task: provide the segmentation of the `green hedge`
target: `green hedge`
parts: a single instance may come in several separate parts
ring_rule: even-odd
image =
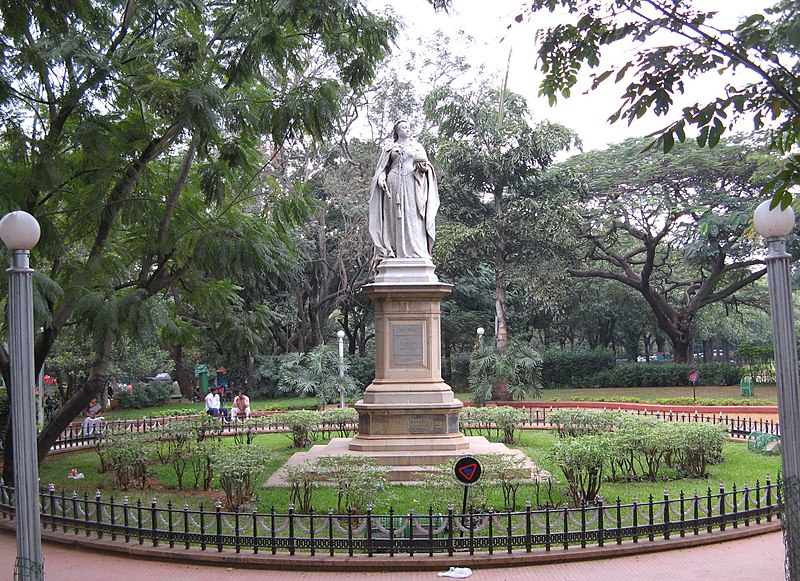
[[[571,388],[590,387],[594,386],[592,379],[597,373],[613,368],[615,360],[612,352],[604,349],[579,349],[571,350],[551,349],[543,352],[542,383],[545,389],[552,388]]]
[[[737,385],[741,377],[741,368],[733,364],[723,364],[635,363],[619,364],[612,368],[598,372],[591,379],[592,387],[656,387],[691,386],[689,375],[696,370],[699,374],[697,385]]]

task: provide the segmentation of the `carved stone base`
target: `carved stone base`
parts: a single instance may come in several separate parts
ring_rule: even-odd
[[[345,455],[368,458],[389,469],[389,481],[408,484],[420,483],[438,465],[466,455],[497,454],[509,454],[521,460],[525,471],[525,477],[533,481],[541,481],[550,479],[550,474],[538,468],[522,451],[508,448],[504,444],[488,442],[484,437],[464,437],[466,448],[455,450],[440,450],[430,449],[424,441],[424,437],[412,438],[395,438],[391,440],[394,444],[405,447],[401,449],[372,449],[368,451],[359,451],[352,448],[353,439],[341,438],[334,438],[326,445],[315,445],[309,451],[295,453],[284,466],[273,474],[266,483],[267,486],[288,486],[286,478],[286,467],[292,465],[301,465],[307,462],[313,465],[320,457]]]

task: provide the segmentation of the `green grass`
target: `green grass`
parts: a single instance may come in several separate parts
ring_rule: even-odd
[[[659,399],[688,398],[695,396],[699,399],[722,400],[730,399],[739,400],[743,403],[760,404],[766,402],[777,404],[777,394],[775,384],[768,385],[757,385],[754,389],[754,397],[741,397],[739,386],[697,386],[693,392],[693,387],[654,387],[632,388],[591,388],[569,389],[551,389],[543,390],[541,399],[536,401],[572,401],[576,398],[596,398],[600,401],[613,401],[613,398],[635,398],[643,402],[654,402]]]
[[[117,501],[127,494],[134,504],[139,496],[146,505],[156,496],[159,506],[188,504],[193,508],[202,503],[207,509],[223,496],[215,480],[212,491],[178,491],[174,474],[168,466],[152,466],[158,485],[155,489],[119,491],[114,489],[113,474],[98,474],[99,458],[95,451],[49,455],[40,469],[41,482],[54,484],[57,490],[77,491],[81,498],[85,492],[93,499],[96,490],[100,490],[106,500],[112,494]],[[775,479],[781,467],[780,457],[765,456],[748,451],[746,443],[728,442],[724,448],[725,462],[710,467],[710,474],[707,478],[666,480],[653,483],[618,483],[604,482],[600,492],[607,502],[615,502],[618,496],[624,503],[636,498],[645,502],[651,493],[655,499],[662,499],[665,490],[675,499],[681,492],[691,496],[696,490],[702,496],[710,486],[712,492],[718,491],[721,483],[729,490],[735,484],[740,488],[746,484],[753,486],[758,480],[763,484],[767,475]],[[568,501],[564,491],[563,475],[550,459],[548,453],[557,436],[549,430],[523,430],[519,436],[519,446],[537,465],[553,474],[557,480],[550,493],[543,486],[523,485],[517,495],[518,508],[530,499],[534,505],[549,501],[558,506]],[[463,490],[456,486],[447,490],[402,485],[389,487],[375,502],[375,513],[386,513],[391,505],[397,513],[411,510],[426,512],[431,504],[437,512],[446,511],[448,503],[453,502],[456,511],[460,510]],[[256,443],[269,449],[271,459],[266,468],[268,475],[278,469],[297,450],[291,449],[289,437],[283,434],[263,434],[256,437]],[[289,489],[284,487],[258,488],[258,511],[267,512],[273,506],[279,511],[285,510],[289,503]],[[337,492],[329,487],[316,487],[313,498],[316,511],[325,511],[337,505]],[[487,492],[488,505],[496,507],[504,506],[500,490]],[[73,467],[86,476],[80,480],[68,480],[67,475]],[[233,445],[233,438],[226,438],[223,445]]]
[[[692,387],[664,387],[660,388],[613,388],[591,389],[558,389],[544,390],[538,402],[569,401],[626,401],[655,402],[659,400],[692,397]],[[738,386],[697,386],[695,395],[705,404],[711,403],[715,400],[736,400],[743,404],[762,405],[777,402],[775,385],[756,386],[756,398],[741,398]],[[118,409],[104,411],[104,416],[109,420],[119,420],[149,418],[189,413],[203,414],[205,404],[201,403],[169,403],[164,405],[138,409]],[[279,398],[250,400],[252,411],[270,410],[315,409],[319,403],[314,398],[304,397],[283,397]],[[467,402],[472,400],[472,393],[455,393],[457,399]]]

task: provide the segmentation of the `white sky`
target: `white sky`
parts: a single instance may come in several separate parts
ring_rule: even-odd
[[[537,15],[535,22],[530,20],[521,0],[455,0],[451,14],[436,13],[426,0],[366,0],[371,9],[379,11],[388,4],[405,20],[407,27],[398,43],[400,49],[414,42],[417,37],[433,35],[437,29],[454,33],[460,30],[475,38],[475,46],[470,56],[473,66],[483,64],[487,71],[505,72],[509,49],[513,45],[508,88],[526,97],[535,121],[547,119],[564,124],[578,133],[586,150],[605,148],[606,144],[619,142],[628,137],[646,135],[677,119],[682,107],[704,101],[707,95],[716,95],[725,83],[725,78],[713,73],[701,79],[687,82],[686,94],[675,96],[676,105],[670,117],[660,117],[650,114],[628,126],[625,119],[609,125],[607,118],[618,109],[625,81],[616,86],[610,78],[596,91],[584,94],[591,86],[590,74],[602,72],[605,68],[588,69],[584,67],[570,99],[560,99],[557,105],[551,108],[546,99],[537,96],[542,75],[536,71],[534,37],[536,30],[547,26],[555,17],[545,12]],[[740,15],[750,14],[769,4],[766,0],[697,0],[697,4],[706,9],[718,10],[720,22],[733,28]],[[620,50],[603,61],[603,66],[626,62],[631,55]],[[513,18],[522,12],[527,18],[521,23],[514,23]],[[745,126],[740,129],[746,131],[752,128]]]

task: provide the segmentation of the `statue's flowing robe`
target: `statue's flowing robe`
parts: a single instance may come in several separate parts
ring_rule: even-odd
[[[383,148],[372,180],[369,208],[369,230],[376,248],[376,260],[387,258],[430,258],[435,238],[435,216],[440,204],[435,170],[427,162],[427,156],[422,145],[411,139],[405,144],[390,143]],[[386,177],[386,191],[379,184],[379,178],[382,172]],[[420,165],[427,167],[427,171],[421,171]]]

